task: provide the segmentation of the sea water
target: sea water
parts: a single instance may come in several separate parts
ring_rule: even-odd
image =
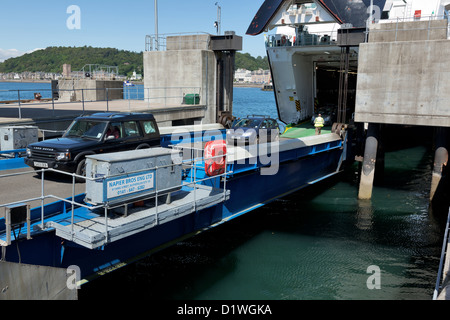
[[[0,102],[3,101],[19,100],[23,100],[34,99],[34,93],[40,93],[43,99],[49,98],[50,100],[52,97],[52,91],[50,82],[15,82],[0,82]],[[123,99],[138,100],[144,100],[144,89],[143,85],[136,84],[138,85],[128,86],[124,85],[123,90]]]
[[[357,199],[360,167],[356,163],[337,176],[304,189],[171,247],[83,286],[78,294],[81,300],[100,296],[104,298],[126,293],[126,299],[255,299],[288,300],[407,299],[431,299],[437,276],[445,218],[430,211],[428,197],[433,160],[430,146],[422,141],[404,146],[399,145],[386,152],[384,179],[374,187],[372,200],[362,201]],[[251,114],[277,115],[273,93],[262,91],[258,88],[234,88],[234,112],[235,116],[242,117]]]
[[[21,100],[34,99],[34,93],[40,93],[43,98],[51,98],[51,82],[34,82],[30,83],[26,82],[0,82],[0,101],[4,101],[19,100],[19,96]]]

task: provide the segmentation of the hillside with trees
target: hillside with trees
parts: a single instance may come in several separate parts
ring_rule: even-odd
[[[269,69],[269,65],[267,56],[263,57],[259,56],[255,58],[248,53],[241,53],[237,52],[236,55],[236,59],[235,63],[236,69],[243,68],[241,69],[246,69],[252,71],[260,69],[267,70]]]
[[[50,47],[17,57],[8,59],[0,64],[0,73],[21,72],[43,72],[62,73],[62,68],[63,64],[70,64],[73,71],[79,71],[87,64],[97,64],[113,66],[119,66],[119,75],[131,75],[133,71],[143,74],[143,52],[140,53],[112,48],[97,48],[88,46],[82,47]],[[248,53],[243,53],[237,52],[236,57],[236,69],[241,68],[249,70],[268,69],[269,67],[267,57],[260,57],[254,58]]]
[[[17,57],[8,59],[0,64],[0,72],[4,73],[15,72],[43,72],[62,73],[62,68],[63,64],[70,64],[73,71],[79,71],[87,64],[99,64],[119,67],[119,74],[124,75],[130,75],[135,69],[137,73],[143,73],[143,53],[139,53],[111,48],[95,48],[88,45],[83,47],[50,47]]]

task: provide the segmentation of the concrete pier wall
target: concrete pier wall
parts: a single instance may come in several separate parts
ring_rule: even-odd
[[[431,41],[421,41],[366,43],[360,45],[356,102],[355,113],[355,122],[368,122],[413,125],[444,126],[450,126],[450,111],[448,107],[450,99],[450,40],[433,40]]]
[[[379,42],[408,41],[442,40],[447,38],[447,20],[440,20],[416,21],[411,21],[395,23],[383,23],[373,24],[370,28],[369,41],[370,43]]]
[[[78,294],[76,287],[76,274],[68,273],[67,269],[25,264],[0,261],[0,300],[77,300]],[[2,250],[6,250],[4,246]]]
[[[89,101],[102,101],[119,99],[123,99],[123,81],[113,80],[76,79],[58,80],[59,98],[59,102]]]
[[[207,107],[207,112],[204,114],[203,123],[216,123],[215,96],[215,73],[216,61],[214,52],[209,50],[192,50],[176,50],[144,52],[144,88],[150,88],[144,92],[144,100],[152,104],[159,104],[172,106],[176,105],[181,106],[183,103],[183,95],[195,94],[199,94],[199,104]],[[198,115],[193,115],[186,118],[198,118]]]
[[[217,65],[215,52],[210,49],[211,36],[207,34],[198,34],[200,35],[177,36],[169,36],[166,40],[166,51],[150,51],[144,52],[144,87],[149,89],[145,91],[144,96],[145,100],[152,104],[161,104],[171,106],[180,106],[184,104],[183,95],[199,94],[199,105],[205,106],[205,111],[202,117],[199,118],[198,113],[186,116],[186,121],[192,120],[201,121],[205,124],[210,123],[216,123],[217,118],[216,103],[216,69]]]
[[[390,124],[446,128],[450,127],[450,108],[448,107],[450,99],[450,42],[447,38],[448,20],[402,22],[386,24],[377,24],[370,26],[369,43],[361,43],[359,47],[358,72],[354,121],[369,123],[369,129],[377,124]],[[359,193],[359,199],[370,199],[372,194],[373,176],[375,159],[379,157],[372,137],[368,132]],[[442,167],[446,164],[448,156],[447,150],[438,149],[435,154],[435,166],[430,194],[431,200],[440,182]]]
[[[370,29],[369,42],[360,45],[355,113],[355,121],[393,124],[439,126],[450,127],[450,109],[448,105],[450,98],[450,40],[447,40],[447,20],[441,20],[437,21],[422,21],[375,25]]]

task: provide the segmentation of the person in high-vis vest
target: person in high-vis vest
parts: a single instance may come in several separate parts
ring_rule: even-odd
[[[324,125],[324,120],[321,116],[321,114],[318,114],[318,117],[315,118],[314,123],[316,135],[320,135],[321,134],[321,130]]]

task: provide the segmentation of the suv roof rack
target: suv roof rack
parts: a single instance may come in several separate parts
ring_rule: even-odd
[[[80,115],[81,118],[88,117],[98,118],[109,119],[116,117],[126,117],[133,116],[140,117],[144,115],[147,116],[153,116],[153,114],[149,113],[143,113],[123,112],[96,112],[98,113]]]
[[[86,116],[100,117],[111,118],[117,116],[125,116],[133,114],[131,113],[111,112],[99,112],[88,115],[83,115]]]
[[[249,118],[252,117],[258,117],[267,118],[271,118],[270,116],[266,115],[261,115],[254,114],[246,116]]]

